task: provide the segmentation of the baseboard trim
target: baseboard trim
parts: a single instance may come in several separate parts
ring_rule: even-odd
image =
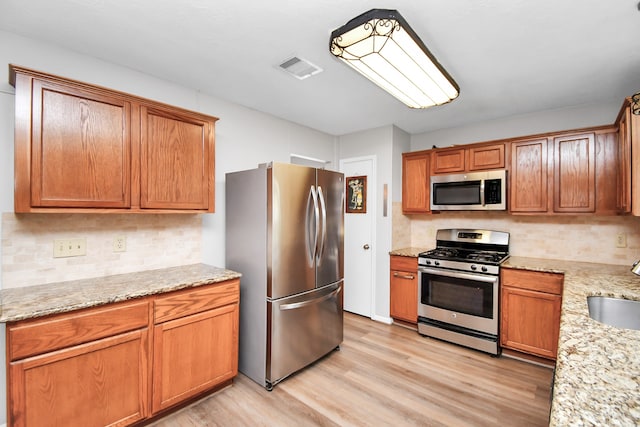
[[[513,350],[503,348],[501,355],[506,357],[541,366],[552,369],[555,367],[555,361],[520,352]]]
[[[391,317],[387,317],[376,315],[374,315],[370,318],[373,320],[382,323],[390,325],[393,323],[393,319]]]

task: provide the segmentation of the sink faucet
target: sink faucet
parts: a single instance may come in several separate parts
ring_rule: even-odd
[[[640,275],[640,260],[637,260],[632,266],[631,270],[634,274],[639,275]]]

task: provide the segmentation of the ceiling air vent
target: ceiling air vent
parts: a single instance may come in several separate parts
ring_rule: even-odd
[[[279,69],[280,68],[298,79],[303,80],[313,75],[320,73],[322,69],[308,61],[304,59],[296,57],[291,58],[286,60],[279,65]]]

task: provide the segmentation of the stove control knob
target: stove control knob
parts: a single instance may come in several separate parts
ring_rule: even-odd
[[[427,265],[431,265],[431,261],[430,260],[426,260],[425,263]]]
[[[440,265],[439,261],[435,261],[434,263],[437,267],[438,266]]]
[[[486,266],[482,266],[481,270],[484,272],[488,272],[486,271],[488,270]]]
[[[476,265],[472,265],[471,264],[470,269],[474,271],[477,270],[477,266]]]

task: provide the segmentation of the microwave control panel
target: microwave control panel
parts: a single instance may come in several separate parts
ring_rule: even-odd
[[[501,196],[502,192],[501,189],[501,185],[502,179],[489,179],[485,181],[485,201],[484,199],[485,204],[498,204],[502,203]]]

